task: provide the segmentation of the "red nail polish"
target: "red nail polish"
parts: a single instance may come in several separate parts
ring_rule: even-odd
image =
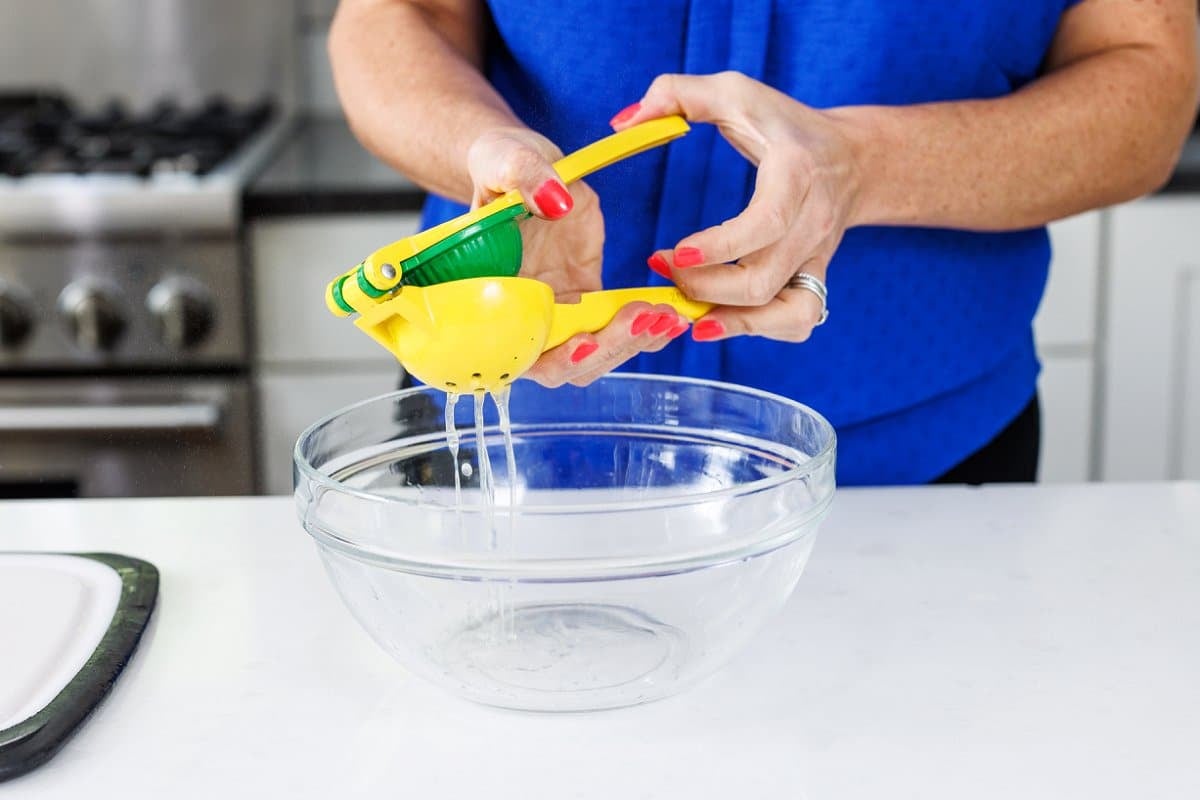
[[[673,340],[677,338],[687,331],[690,326],[687,321],[680,321],[667,335],[670,340]]]
[[[594,342],[584,342],[578,346],[570,356],[570,360],[572,364],[577,364],[585,359],[594,353],[599,349],[599,345]]]
[[[650,312],[643,312],[635,318],[631,326],[630,331],[633,336],[639,336],[649,328],[657,319],[657,315]]]
[[[533,198],[534,202],[543,215],[551,219],[557,219],[566,215],[573,208],[573,198],[565,187],[559,182],[553,179],[549,179],[540,186],[536,191]]]
[[[669,280],[673,279],[672,278],[669,264],[661,254],[655,253],[650,256],[647,260],[648,267],[659,275]]]
[[[675,263],[677,267],[685,268],[695,266],[704,262],[704,258],[703,254],[698,248],[692,247],[680,247],[675,250]]]
[[[724,335],[725,331],[724,325],[720,322],[716,320],[702,320],[693,327],[693,338],[697,341],[711,341]]]
[[[669,313],[663,313],[658,316],[656,321],[649,327],[649,334],[656,336],[660,336],[664,334],[675,326],[678,320],[677,314]]]
[[[610,121],[610,126],[615,126],[627,121],[637,114],[641,107],[641,102],[636,102],[619,111]]]

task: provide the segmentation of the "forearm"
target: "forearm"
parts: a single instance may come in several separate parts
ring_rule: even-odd
[[[1061,67],[1010,96],[993,100],[939,103],[906,107],[856,107],[832,111],[852,129],[862,161],[861,182],[853,224],[915,225],[980,230],[1009,230],[1035,226],[1090,209],[1131,199],[1158,188],[1168,178],[1196,113],[1195,58],[1166,60],[1147,48],[1127,47],[1099,53]]]
[[[482,49],[478,21],[402,0],[343,0],[332,25],[329,46],[336,87],[350,125],[366,148],[428,190],[467,203],[472,197],[472,183],[467,170],[467,149],[484,130],[521,124],[479,71]]]

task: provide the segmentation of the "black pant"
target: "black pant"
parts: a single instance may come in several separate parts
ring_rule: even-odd
[[[1035,395],[1017,417],[986,445],[933,481],[936,484],[961,484],[980,485],[986,483],[1016,483],[1035,482],[1040,452],[1040,411],[1039,396]]]

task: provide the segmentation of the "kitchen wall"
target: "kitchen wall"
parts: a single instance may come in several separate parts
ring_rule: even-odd
[[[301,103],[311,113],[324,116],[341,116],[341,112],[333,86],[332,76],[326,50],[328,28],[338,1],[334,0],[298,0],[297,15],[297,53]]]
[[[168,94],[186,104],[217,92],[241,103],[272,94],[291,106],[297,93],[296,30],[298,0],[7,0],[0,0],[0,90],[33,86],[65,87],[85,105],[102,103],[115,98],[137,108]]]

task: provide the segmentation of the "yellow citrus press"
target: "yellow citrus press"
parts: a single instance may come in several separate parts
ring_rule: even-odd
[[[514,190],[475,210],[430,229],[385,246],[327,285],[326,304],[338,316],[360,315],[354,323],[394,355],[411,374],[426,384],[456,392],[500,389],[525,373],[543,352],[582,332],[594,332],[607,325],[623,306],[634,301],[668,305],[693,322],[712,306],[687,299],[676,287],[645,287],[584,293],[577,303],[556,303],[551,286],[537,280],[518,277],[522,251],[518,221],[530,215],[521,194]],[[690,129],[682,117],[672,116],[646,122],[601,139],[555,162],[554,168],[564,183],[570,183],[619,160],[673,140]]]

